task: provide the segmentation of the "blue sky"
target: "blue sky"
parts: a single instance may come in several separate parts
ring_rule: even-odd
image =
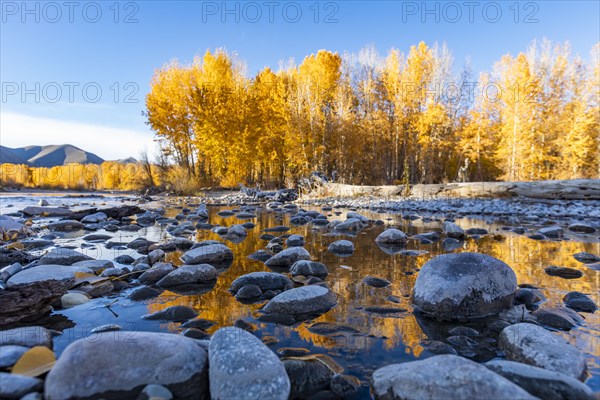
[[[504,54],[522,52],[532,40],[546,38],[559,42],[570,41],[574,53],[587,57],[592,46],[600,40],[600,7],[598,1],[440,1],[246,1],[242,2],[202,1],[75,1],[66,6],[64,1],[11,1],[1,0],[0,67],[2,90],[0,117],[0,144],[11,147],[33,144],[72,143],[107,159],[136,156],[143,147],[153,148],[152,136],[141,115],[153,70],[174,58],[186,62],[210,49],[224,47],[246,61],[250,76],[267,65],[277,70],[280,62],[293,58],[299,63],[304,57],[321,49],[356,52],[366,45],[373,45],[384,55],[392,46],[406,52],[410,46],[422,40],[429,44],[445,42],[454,55],[456,68],[460,68],[468,56],[475,74],[488,69]]]

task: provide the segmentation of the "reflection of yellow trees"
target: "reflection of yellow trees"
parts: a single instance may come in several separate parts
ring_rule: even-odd
[[[420,343],[427,338],[413,316],[410,298],[402,296],[411,294],[419,269],[426,261],[443,252],[440,242],[426,246],[411,240],[408,244],[409,249],[428,250],[428,254],[418,257],[386,254],[375,245],[374,239],[384,227],[375,227],[351,239],[357,248],[355,254],[347,258],[339,258],[325,251],[329,243],[340,238],[323,234],[306,226],[292,228],[291,232],[305,235],[306,247],[315,259],[327,264],[330,274],[326,280],[339,297],[337,306],[322,316],[291,328],[277,326],[272,333],[279,338],[289,338],[293,330],[305,342],[327,349],[342,348],[353,351],[367,351],[377,339],[366,336],[384,337],[384,348],[391,349],[404,345],[408,353],[417,356],[424,350]],[[469,239],[461,250],[486,253],[502,260],[512,267],[520,283],[528,283],[541,287],[551,303],[561,303],[564,293],[575,290],[592,294],[596,302],[600,274],[587,268],[572,258],[572,254],[582,251],[600,253],[600,243],[590,243],[537,241],[505,232],[503,237],[487,236],[477,241]],[[216,286],[208,293],[196,296],[183,296],[166,292],[147,307],[152,312],[174,305],[190,305],[200,312],[200,317],[214,320],[218,323],[212,330],[231,325],[239,318],[254,319],[261,305],[245,305],[238,302],[227,290],[235,278],[254,271],[269,271],[262,263],[247,259],[247,255],[264,247],[267,242],[258,239],[264,228],[289,223],[289,215],[278,221],[275,213],[260,213],[254,222],[259,225],[250,231],[247,239],[239,244],[228,243],[235,255],[234,264],[219,276]],[[331,337],[311,333],[308,329],[313,322],[327,322],[351,326],[366,334],[361,336],[348,335]],[[548,276],[543,270],[551,264],[580,269],[585,274],[581,279],[569,280]],[[393,306],[409,309],[398,318],[370,314],[358,309],[365,306]],[[376,289],[363,285],[362,280],[367,274],[391,280],[392,284],[390,288]],[[588,349],[598,344],[597,340],[590,341],[590,334],[577,331],[570,339],[581,342],[581,348]],[[398,220],[400,227],[411,234],[425,231],[423,223]],[[235,217],[223,218],[216,215],[217,210],[211,209],[211,223],[226,226],[241,223]],[[220,239],[217,235],[209,231],[200,231],[195,240]],[[598,332],[598,318],[588,320],[589,328]],[[385,298],[392,294],[401,298],[400,304],[391,303]],[[465,227],[483,225],[461,220],[459,224]],[[178,261],[179,254],[173,254],[171,260]],[[495,232],[496,226],[486,226],[491,232]],[[259,328],[265,328],[267,324],[258,322]],[[374,213],[373,218],[383,217]],[[341,264],[352,269],[340,268]]]

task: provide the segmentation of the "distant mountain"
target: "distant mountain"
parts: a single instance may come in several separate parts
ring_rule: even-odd
[[[138,163],[138,160],[133,157],[129,157],[127,158],[115,160],[114,161],[118,163],[124,164],[128,164],[133,163],[133,164]]]
[[[64,144],[66,145],[32,146],[28,146],[14,149],[2,146],[0,153],[0,163],[12,163],[27,164],[36,167],[49,167],[63,165],[72,163],[87,164],[101,164],[104,160],[93,153],[87,152],[79,148],[72,145]]]
[[[15,153],[14,149],[13,149],[3,146],[0,145],[0,164],[2,163],[17,164],[28,164],[28,162],[27,161],[22,159]]]

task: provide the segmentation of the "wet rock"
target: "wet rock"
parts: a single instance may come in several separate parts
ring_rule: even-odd
[[[21,284],[32,284],[30,283],[54,280],[66,282],[71,281],[75,279],[75,273],[78,272],[93,274],[93,271],[87,268],[81,267],[58,265],[42,265],[25,269],[10,278],[7,282],[7,286],[15,286]]]
[[[335,294],[328,289],[320,286],[312,285],[288,290],[272,298],[263,309],[266,313],[281,314],[286,314],[294,316],[298,316],[306,314],[315,314],[322,313],[330,309],[337,304],[337,299]]]
[[[361,332],[357,329],[353,327],[346,325],[334,323],[323,322],[319,322],[309,326],[308,330],[312,333],[329,336],[342,336],[348,334],[360,334]]]
[[[443,230],[447,237],[458,239],[463,239],[465,236],[465,231],[460,227],[454,223],[449,221],[445,221],[443,224]]]
[[[93,260],[93,258],[73,250],[64,248],[56,248],[51,251],[40,258],[39,265],[51,264],[60,265],[71,265],[77,262],[82,261],[89,260]]]
[[[105,324],[107,325],[102,325],[92,329],[90,333],[94,334],[106,332],[111,332],[118,331],[122,330],[121,326],[114,324]]]
[[[85,260],[79,261],[71,265],[71,266],[88,268],[95,272],[97,272],[109,268],[114,268],[114,263],[109,260]]]
[[[422,344],[425,350],[433,354],[441,355],[442,354],[449,354],[458,355],[457,351],[453,347],[446,343],[439,341],[427,341]]]
[[[393,228],[389,228],[380,234],[375,240],[377,243],[390,244],[404,244],[409,238],[401,231],[397,229]]]
[[[135,289],[126,297],[129,299],[135,301],[140,301],[152,298],[158,297],[163,291],[147,286],[142,286]]]
[[[330,385],[330,390],[336,395],[343,399],[353,398],[357,393],[360,387],[360,380],[353,376],[340,374],[336,374],[331,378]]]
[[[277,232],[281,233],[282,232],[286,232],[290,230],[290,228],[286,226],[275,226],[277,227],[267,228],[262,231],[265,232]]]
[[[310,352],[308,349],[304,348],[294,348],[284,347],[286,348],[281,348],[277,349],[277,353],[282,357],[294,357],[305,356]]]
[[[334,375],[333,371],[320,361],[314,360],[309,361],[289,359],[282,361],[290,381],[291,387],[290,399],[305,399],[319,391],[329,388],[330,381]]]
[[[29,348],[37,346],[42,346],[52,348],[52,343],[53,343],[51,331],[41,326],[30,326],[28,327],[23,327],[0,331],[0,346],[6,346],[10,345],[27,347]]]
[[[149,384],[159,384],[165,386],[177,399],[208,399],[207,365],[207,353],[191,339],[179,335],[160,333],[138,332],[119,332],[119,337],[123,340],[115,340],[115,332],[96,334],[94,340],[80,339],[69,345],[62,354],[46,378],[45,389],[45,399],[83,398],[135,398]],[[115,357],[118,357],[119,368],[115,368]]]
[[[590,400],[594,397],[590,388],[573,377],[555,371],[551,371],[522,363],[502,360],[494,360],[483,364],[489,369],[511,381],[519,386],[531,394],[545,400]]]
[[[61,297],[61,303],[63,308],[69,308],[86,303],[90,300],[89,297],[81,293],[71,292],[66,294]]]
[[[517,288],[516,276],[512,269],[503,262],[488,255],[477,253],[442,254],[427,262],[421,269],[414,287],[413,301],[416,307],[425,314],[444,319],[464,319],[477,318],[496,314],[512,305],[514,294]]]
[[[498,345],[500,349],[504,351],[508,360],[519,362],[562,373],[580,380],[584,378],[587,370],[585,355],[575,347],[570,344],[564,339],[540,326],[527,323],[519,323],[507,327],[500,333]]]
[[[594,254],[586,252],[580,252],[573,255],[573,256],[576,260],[585,264],[592,264],[600,262],[600,256],[598,256]]]
[[[12,345],[6,345],[4,346],[0,346],[0,368],[4,368],[11,367],[15,364],[24,353],[30,349],[24,346]]]
[[[545,227],[538,230],[538,233],[543,235],[549,238],[560,238],[564,235],[564,231],[561,227],[557,226],[551,226],[549,227]]]
[[[488,234],[488,231],[486,229],[480,228],[470,228],[466,230],[466,234],[471,235],[484,235]]]
[[[477,363],[464,358],[453,355],[439,355],[422,360],[389,365],[376,370],[373,374],[373,390],[375,398],[388,400],[397,399],[415,400],[432,399],[516,399],[522,400],[535,398],[515,384]]]
[[[351,241],[345,240],[339,240],[330,244],[328,248],[328,251],[336,255],[350,255],[354,253],[354,245]]]
[[[254,399],[259,400],[263,399],[284,400],[288,399],[290,392],[290,382],[283,365],[277,356],[257,338],[250,333],[238,328],[229,327],[218,330],[213,336],[209,345],[209,354],[210,366],[209,373],[210,391],[212,399]]]
[[[199,315],[193,308],[185,306],[171,306],[167,308],[153,313],[144,315],[142,318],[148,320],[159,320],[177,322],[184,322],[197,317]]]
[[[291,247],[283,250],[272,257],[265,262],[266,267],[283,267],[287,268],[296,262],[300,260],[310,260],[310,255],[308,251],[302,247]]]
[[[181,335],[187,337],[199,340],[205,340],[210,338],[210,335],[206,332],[202,330],[195,328],[188,328],[181,332]]]
[[[119,268],[109,268],[102,271],[103,272],[99,275],[102,277],[118,277],[125,274],[127,272]]]
[[[463,326],[458,326],[450,329],[449,329],[448,333],[451,335],[459,336],[474,337],[479,337],[480,333],[476,330],[472,328]]]
[[[353,219],[351,218],[357,219],[363,224],[365,225],[369,223],[369,219],[365,216],[356,212],[352,211],[350,212],[348,212],[346,216],[347,219]]]
[[[523,304],[528,308],[541,301],[544,299],[539,290],[530,288],[520,288],[516,291],[514,300],[515,304]]]
[[[177,286],[196,285],[203,284],[215,281],[218,275],[218,271],[212,265],[206,264],[202,264],[198,265],[184,265],[167,274],[166,276],[157,282],[157,285],[164,288],[172,288]]]
[[[551,308],[544,308],[536,310],[532,314],[540,324],[548,326],[556,329],[565,330],[569,330],[575,327],[575,326],[584,322],[583,318],[576,312],[569,308],[563,307],[555,307]]]
[[[230,248],[222,244],[208,244],[208,245],[195,248],[186,252],[181,258],[186,264],[209,264],[213,265],[213,263],[233,260],[234,255]]]
[[[101,212],[97,212],[97,213],[90,214],[82,218],[81,221],[83,223],[98,223],[106,220],[108,217],[105,213]]]
[[[289,247],[300,247],[304,246],[304,237],[300,235],[294,234],[290,236],[289,236],[286,241],[286,245]]]
[[[34,238],[30,238],[32,239],[25,239],[20,241],[20,242],[24,247],[26,250],[35,249],[41,249],[49,247],[54,245],[54,242],[51,240],[40,239]]]
[[[202,330],[205,330],[215,325],[216,325],[217,322],[215,321],[199,318],[197,319],[190,320],[181,325],[182,328],[194,328]]]
[[[146,249],[151,245],[155,243],[144,238],[140,237],[139,237],[128,243],[125,247],[136,250],[142,249]]]
[[[568,226],[568,230],[573,232],[580,233],[584,233],[588,234],[596,232],[596,228],[590,225],[582,223],[575,223]]]
[[[528,236],[529,239],[536,240],[546,240],[547,238],[546,236],[540,233],[536,233]]]
[[[246,237],[247,235],[246,229],[241,225],[232,225],[228,230],[226,235],[230,235],[240,237]]]
[[[161,385],[151,384],[145,387],[137,398],[136,400],[169,400],[173,399],[172,393],[165,387]]]
[[[349,218],[345,221],[341,222],[335,224],[334,229],[335,231],[342,232],[357,232],[361,230],[364,226],[364,225],[359,219],[355,218]]]
[[[260,298],[263,294],[261,288],[256,285],[251,284],[241,287],[235,294],[236,299],[241,300],[248,300]]]
[[[597,307],[593,300],[584,294],[580,292],[575,291],[567,293],[568,294],[563,297],[563,301],[568,308],[578,311],[585,312],[594,313],[597,309]]]
[[[157,263],[154,267],[150,268],[140,275],[138,279],[140,283],[147,285],[151,285],[156,283],[162,279],[175,270],[172,264],[168,263]]]
[[[363,281],[366,285],[378,288],[382,288],[391,285],[391,283],[389,280],[381,278],[370,276],[368,276],[363,279]]]
[[[575,279],[579,278],[583,276],[582,272],[576,269],[565,267],[551,266],[544,269],[547,275],[559,277],[565,279]]]
[[[264,250],[259,250],[249,255],[248,258],[257,261],[264,262],[271,258],[272,254]]]
[[[136,260],[134,258],[128,255],[120,255],[114,259],[114,261],[120,264],[129,265],[134,264],[132,263]]]
[[[275,254],[281,252],[283,249],[280,238],[273,238],[267,245],[267,250]]]
[[[257,330],[258,329],[256,325],[245,321],[243,319],[239,319],[235,321],[234,326],[237,328],[242,329],[248,332],[253,332]]]
[[[233,281],[229,289],[232,294],[236,295],[241,288],[250,285],[257,285],[263,293],[269,290],[284,291],[291,289],[293,286],[293,282],[286,276],[281,274],[269,272],[254,272],[239,277]]]
[[[230,210],[222,210],[218,212],[217,211],[217,215],[221,216],[222,217],[227,217],[235,215],[235,212],[234,212]]]
[[[30,393],[43,390],[43,381],[40,379],[21,375],[5,373],[6,372],[0,372],[0,398],[5,399],[18,399]]]
[[[52,231],[74,231],[79,230],[84,228],[84,224],[78,221],[74,220],[60,220],[62,221],[53,222],[48,224],[48,229]]]
[[[164,259],[165,255],[164,251],[160,249],[156,249],[154,250],[153,250],[148,253],[148,257],[149,265],[151,265],[151,266]]]
[[[65,208],[59,207],[34,206],[33,206],[28,206],[23,209],[22,213],[27,216],[35,216],[44,215],[50,217],[66,217],[71,215],[72,211]]]
[[[319,262],[307,260],[299,260],[293,264],[290,268],[290,272],[292,276],[297,276],[301,275],[307,277],[312,276],[321,278],[325,278],[329,273],[327,267],[323,264]]]

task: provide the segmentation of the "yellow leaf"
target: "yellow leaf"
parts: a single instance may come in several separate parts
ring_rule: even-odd
[[[110,280],[110,278],[97,276],[95,274],[91,273],[80,272],[76,272],[75,275],[75,281],[73,287],[75,287],[79,286],[83,284],[95,284]]]
[[[23,250],[24,249],[24,245],[21,243],[15,242],[5,246],[9,249]]]
[[[54,365],[56,361],[56,358],[53,351],[43,346],[36,346],[24,353],[17,362],[12,369],[11,373],[32,377],[37,377],[49,371]]]

